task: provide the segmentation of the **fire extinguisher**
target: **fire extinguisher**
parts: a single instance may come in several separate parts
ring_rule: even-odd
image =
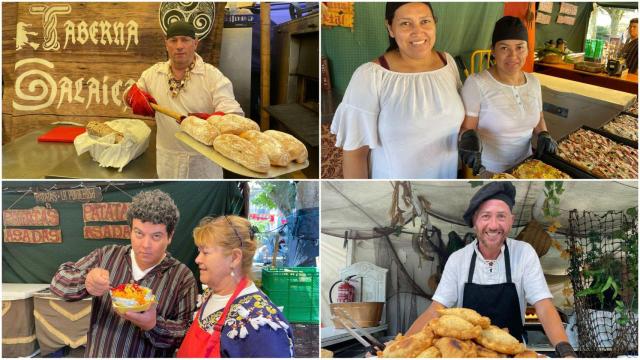
[[[339,284],[338,289],[338,293],[337,302],[339,303],[354,302],[355,294],[355,286],[351,285],[350,280],[356,275],[351,275],[342,281],[338,281],[333,284],[330,289],[329,297],[330,303],[333,303],[332,296],[332,292],[335,286]]]

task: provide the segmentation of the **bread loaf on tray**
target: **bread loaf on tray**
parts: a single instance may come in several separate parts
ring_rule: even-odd
[[[240,137],[249,141],[255,145],[267,155],[271,164],[277,166],[288,166],[290,160],[289,155],[285,147],[279,142],[273,138],[265,134],[255,130],[250,130],[242,133]]]
[[[115,143],[120,143],[124,139],[124,135],[120,132],[112,128],[108,125],[104,123],[95,121],[91,121],[86,125],[87,133],[90,135],[95,136],[99,138],[115,133]]]
[[[188,134],[203,144],[211,146],[214,140],[219,134],[215,127],[207,121],[202,119],[195,116],[189,116],[180,123],[180,128]]]
[[[270,164],[268,156],[255,145],[247,140],[232,134],[222,134],[215,138],[213,142],[213,146],[215,150],[227,158],[236,162],[255,172],[266,173],[270,170]]]
[[[259,131],[260,129],[258,124],[254,121],[238,115],[234,114],[228,114],[221,116],[213,115],[206,120],[213,125],[217,129],[220,134],[229,134],[240,135],[243,131],[254,130]]]
[[[263,133],[275,139],[283,145],[289,154],[289,158],[294,161],[298,163],[304,163],[308,157],[308,153],[306,148],[304,144],[299,140],[293,136],[289,134],[282,132],[274,130],[268,130]]]

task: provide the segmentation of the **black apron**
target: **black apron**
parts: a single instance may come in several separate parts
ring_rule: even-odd
[[[519,299],[515,285],[512,281],[511,275],[509,251],[505,240],[504,259],[505,263],[507,282],[502,284],[482,285],[473,283],[473,277],[477,255],[474,248],[468,276],[468,282],[464,285],[463,307],[473,309],[482,315],[490,318],[492,324],[502,328],[508,328],[511,335],[521,341],[524,332],[524,328],[521,317]]]

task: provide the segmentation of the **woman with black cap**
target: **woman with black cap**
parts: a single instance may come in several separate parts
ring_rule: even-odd
[[[354,72],[343,99],[334,116],[331,130],[337,137],[336,146],[344,149],[344,178],[457,178],[457,160],[456,141],[458,131],[464,117],[464,108],[459,93],[461,86],[458,70],[454,60],[449,54],[436,51],[434,47],[436,40],[436,18],[430,3],[391,2],[386,4],[386,23],[390,45],[386,52],[376,60],[362,65]]]
[[[466,115],[460,130],[459,151],[462,162],[477,172],[481,165],[491,172],[503,172],[532,155],[531,142],[533,136],[537,136],[536,156],[540,157],[544,152],[555,153],[557,145],[547,130],[542,111],[541,87],[537,78],[530,74],[522,71],[528,54],[528,32],[518,17],[506,16],[496,22],[493,33],[491,50],[495,62],[490,68],[472,76],[466,80],[462,92]]]

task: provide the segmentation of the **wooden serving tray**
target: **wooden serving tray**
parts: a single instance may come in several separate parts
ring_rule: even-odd
[[[199,153],[203,155],[223,168],[236,174],[247,177],[254,178],[273,178],[282,176],[305,168],[309,166],[309,162],[308,160],[301,164],[292,162],[286,167],[271,166],[267,173],[261,173],[253,171],[236,162],[232,161],[213,149],[213,147],[203,144],[184,132],[180,131],[175,134],[176,138]]]

